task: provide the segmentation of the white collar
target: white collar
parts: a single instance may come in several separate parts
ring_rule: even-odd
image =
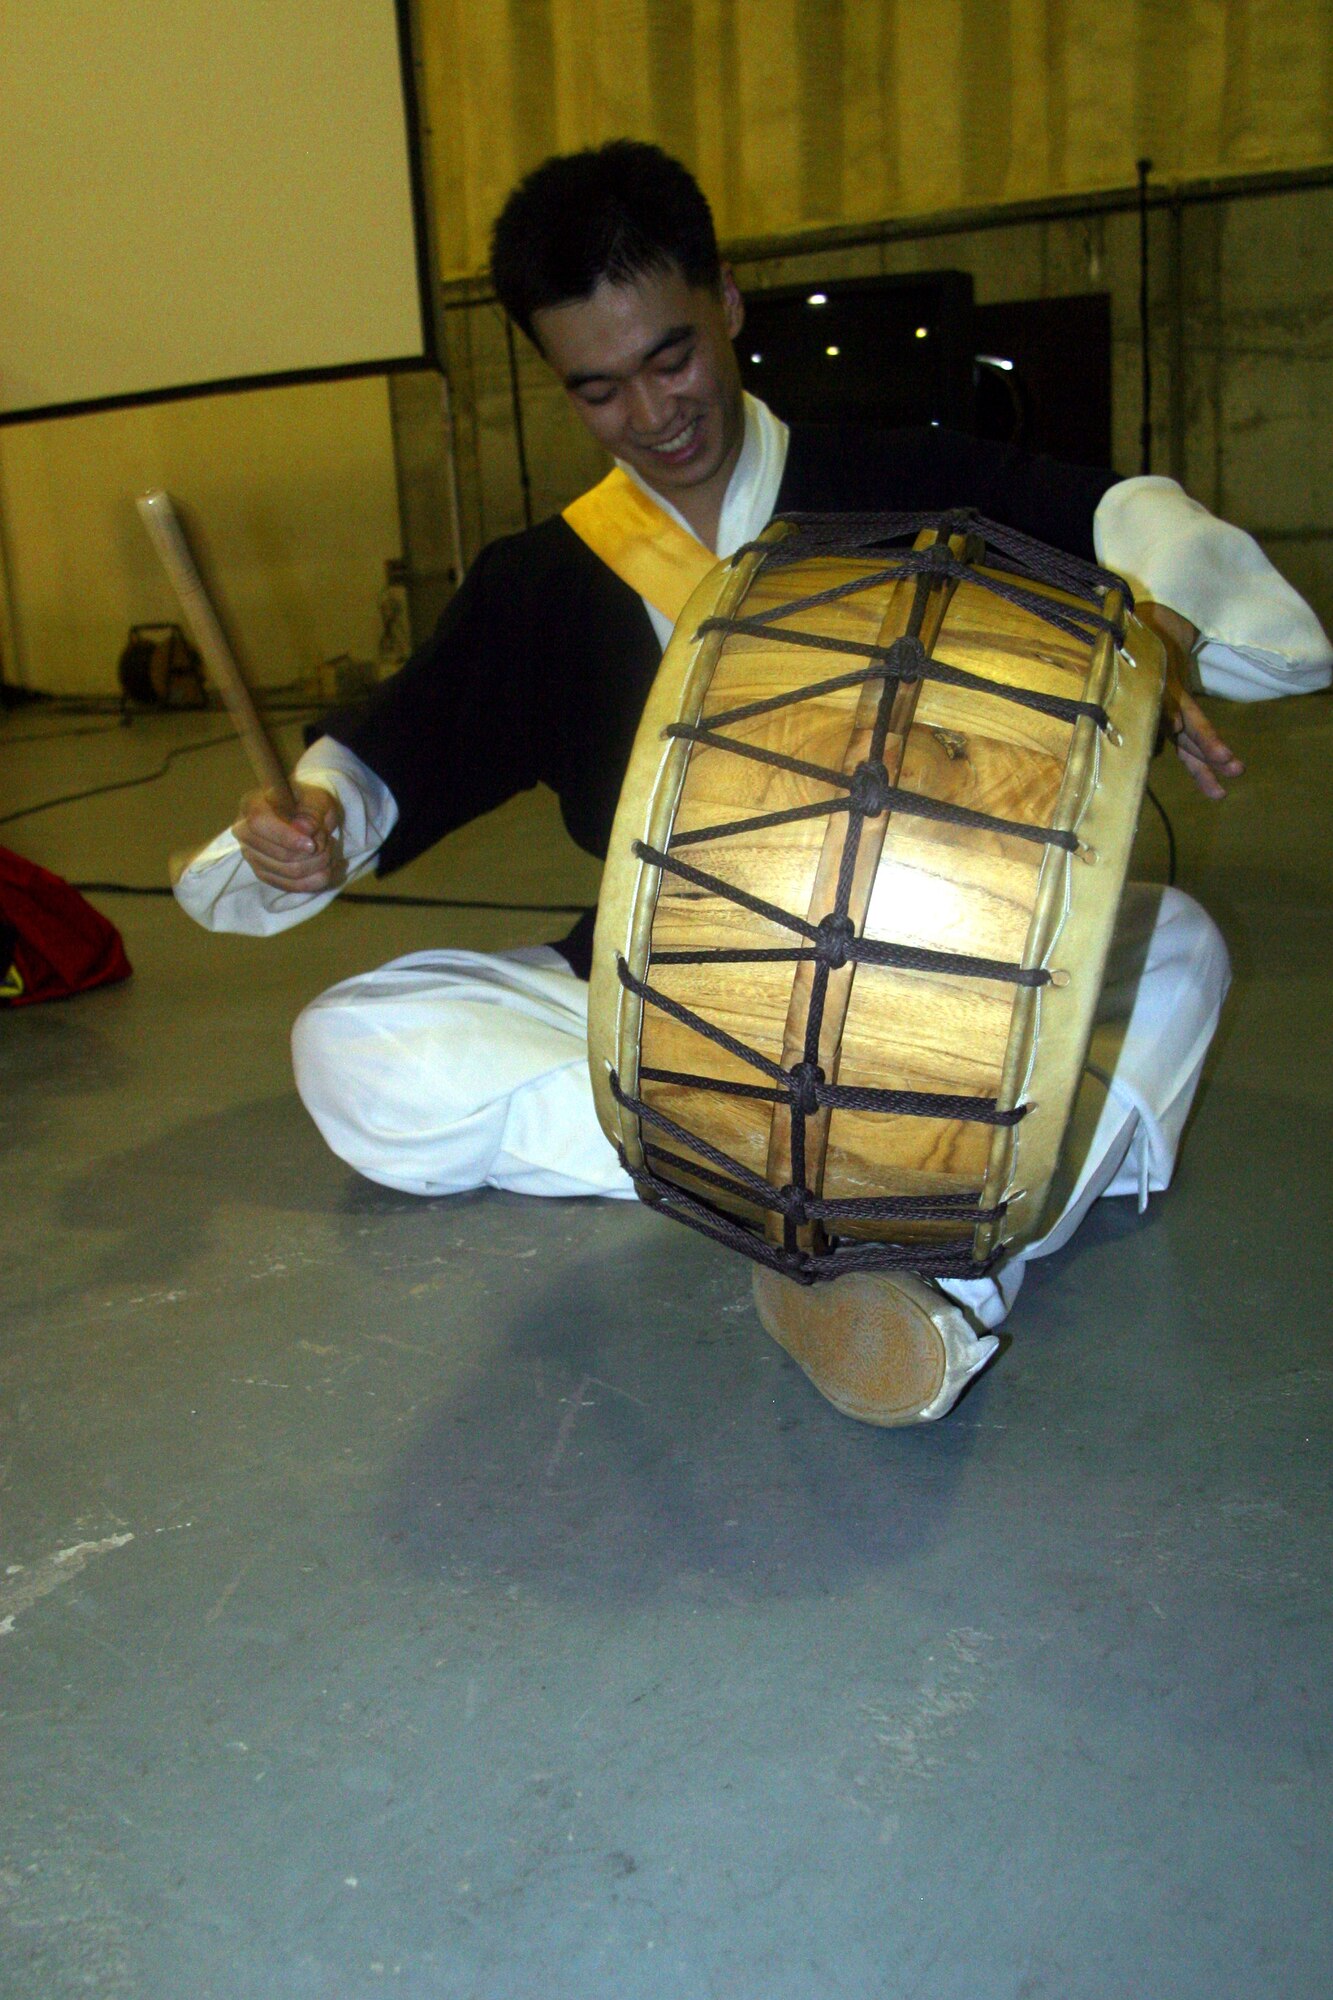
[[[715,553],[721,558],[729,557],[744,543],[757,537],[772,517],[785,466],[789,435],[788,427],[753,395],[743,392],[744,430],[741,448],[723,499]],[[663,511],[698,540],[696,532],[666,497],[647,483],[633,467],[619,460],[615,461]]]

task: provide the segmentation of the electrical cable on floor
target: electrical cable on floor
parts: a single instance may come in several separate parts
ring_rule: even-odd
[[[161,779],[178,756],[236,741],[235,732],[229,731],[198,742],[180,745],[171,750],[156,770],[136,777],[110,782],[73,793],[52,798],[0,816],[0,826],[64,805],[71,804],[108,793],[135,787]],[[39,734],[11,741],[41,742],[62,740],[57,733],[49,737]],[[107,730],[66,731],[67,735],[111,733]],[[7,740],[0,731],[0,748]],[[293,726],[290,719],[281,726]]]
[[[591,906],[586,903],[534,903],[407,895],[389,892],[373,893],[347,891],[339,898],[340,902],[404,907],[470,909],[530,914],[583,915]],[[237,741],[232,730],[197,743],[175,746],[156,770],[130,779],[120,780],[48,800],[0,816],[0,827],[45,811],[123,789],[132,788],[159,780],[178,756]],[[169,897],[174,893],[169,885],[138,885],[109,881],[83,881],[70,884],[82,893],[116,894]]]
[[[0,725],[0,749],[12,747],[53,744],[80,737],[119,734],[136,721],[153,719],[151,714],[124,714],[116,721],[93,723],[69,729],[31,732],[23,735],[11,735]],[[262,712],[281,718],[280,727],[294,726],[300,719],[320,715],[325,711],[308,703],[260,703]],[[208,713],[222,713],[220,709],[209,708]]]
[[[106,783],[77,792],[45,800],[0,816],[0,826],[62,806],[125,789],[134,788],[161,779],[177,757],[223,744],[236,742],[235,732],[230,730],[196,743],[181,745],[171,750],[158,768],[140,776]]]
[[[38,691],[17,691],[11,687],[0,687],[0,715],[7,715],[21,710],[35,711],[40,714],[79,715],[119,714],[124,706],[124,697],[119,695],[55,695]]]
[[[1175,834],[1172,823],[1161,801],[1150,785],[1146,787],[1146,795],[1156,809],[1165,831],[1168,849],[1167,886],[1174,886],[1176,882],[1177,868],[1177,850]]]
[[[380,893],[351,891],[339,896],[338,901],[370,905],[385,903],[406,907],[418,907],[491,910],[527,913],[585,915],[593,906],[586,903],[533,903],[419,896],[390,892]]]
[[[36,732],[21,736],[10,736],[0,728],[0,749],[23,745],[55,743],[78,737],[118,733],[121,725],[117,722],[83,726],[66,730],[46,732]]]
[[[31,716],[72,717],[114,716],[127,727],[137,721],[150,721],[165,715],[176,717],[197,714],[222,712],[222,702],[210,691],[202,706],[150,706],[128,705],[122,695],[90,696],[37,695],[21,705]],[[306,683],[297,682],[260,691],[255,696],[257,706],[264,712],[317,715],[327,713],[331,704]],[[19,705],[9,706],[0,703],[0,721],[10,714],[17,714]]]
[[[583,915],[593,906],[586,903],[550,903],[499,901],[486,899],[422,896],[389,892],[380,893],[349,891],[338,896],[338,904],[388,905],[402,907],[455,909],[562,915]],[[169,898],[174,892],[168,885],[137,885],[111,881],[75,881],[68,885],[84,894],[118,894]]]

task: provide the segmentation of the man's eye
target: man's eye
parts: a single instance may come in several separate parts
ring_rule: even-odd
[[[609,388],[601,389],[595,389],[584,387],[579,390],[580,398],[587,404],[594,407],[604,406],[612,400],[615,393],[614,389]]]
[[[678,374],[684,370],[693,357],[693,347],[688,347],[681,351],[673,351],[662,357],[660,364],[663,373],[670,375]]]

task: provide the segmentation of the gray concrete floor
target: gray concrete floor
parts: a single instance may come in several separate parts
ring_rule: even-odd
[[[105,897],[137,968],[129,986],[2,1019],[4,1239],[0,1733],[6,1801],[0,1851],[4,2000],[417,1996],[424,2000],[1011,2000],[1328,1994],[1327,1583],[1330,705],[1320,699],[1227,714],[1253,770],[1226,807],[1210,810],[1158,766],[1181,835],[1182,875],[1227,929],[1238,981],[1175,1188],[1145,1215],[1105,1202],[1070,1248],[1033,1270],[1000,1360],[943,1426],[880,1434],[840,1420],[757,1328],[740,1262],[635,1207],[480,1196],[421,1203],[361,1183],[324,1152],[290,1087],[286,1028],[302,1002],[332,979],[427,941],[489,946],[556,935],[560,918],[342,908],[273,943],[207,938],[166,903]],[[0,838],[75,878],[162,879],[164,854],[221,824],[245,778],[235,750],[182,757],[163,781],[15,823]],[[589,894],[594,876],[563,840],[549,799],[530,798],[459,836],[387,887],[541,902]],[[70,725],[21,714],[0,727],[0,810],[154,767],[166,745],[216,734],[218,719],[161,719],[56,744],[14,741]],[[1139,871],[1161,868],[1161,830],[1144,822]]]

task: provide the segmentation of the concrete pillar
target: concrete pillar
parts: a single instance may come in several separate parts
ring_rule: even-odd
[[[458,507],[446,379],[432,369],[389,375],[389,397],[406,575],[404,579],[412,644],[418,646],[428,637],[459,580],[460,558]]]

